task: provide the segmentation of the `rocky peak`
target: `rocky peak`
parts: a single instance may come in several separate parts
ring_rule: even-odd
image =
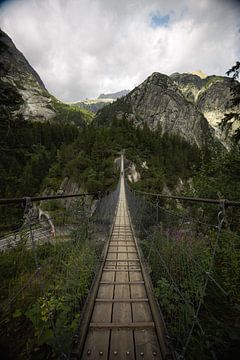
[[[45,89],[44,83],[42,81],[40,77],[34,69],[33,69],[24,56],[15,46],[9,36],[0,29],[0,76],[3,77],[18,77],[19,79],[23,78],[27,75],[32,81],[37,82],[39,86]]]
[[[137,126],[143,126],[145,123],[152,131],[161,128],[163,133],[176,134],[181,136],[191,143],[196,144],[200,147],[211,145],[214,141],[214,132],[208,122],[198,110],[194,104],[187,100],[174,80],[170,76],[155,72],[125,97],[121,98],[121,102],[108,106],[111,116],[115,115],[119,119],[123,117],[132,122]],[[105,109],[104,116],[106,117],[107,112]],[[101,113],[97,117],[101,117]]]
[[[175,82],[168,76],[159,73],[154,73],[129,95],[133,111],[136,118],[140,119],[148,125],[153,130],[157,129],[160,125],[163,132],[180,135],[191,143],[194,143],[201,147],[203,146],[207,146],[213,137],[213,132],[206,120],[197,110],[193,104],[185,99]]]
[[[208,121],[210,125],[214,128],[215,134],[223,143],[227,144],[228,141],[226,137],[227,133],[221,132],[218,125],[227,113],[240,111],[240,109],[232,106],[231,100],[232,96],[231,90],[234,85],[234,81],[230,78],[226,77],[213,75],[202,78],[197,75],[189,74],[182,74],[176,73],[171,75],[171,77],[187,100],[191,101],[204,116]]]
[[[99,95],[98,98],[99,99],[116,99],[126,95],[129,93],[129,90],[123,89],[125,90],[123,90],[113,93],[104,94],[104,93]]]
[[[1,30],[0,31],[0,99],[0,110],[3,117],[20,118],[26,120],[35,120],[39,121],[51,119],[55,116],[55,112],[51,102],[51,98],[46,89],[41,79],[34,69],[33,69],[24,56],[16,47],[8,35]],[[9,104],[9,99],[11,99],[11,104]]]
[[[209,75],[205,74],[202,70],[197,70],[193,72],[191,72],[191,74],[196,75],[203,79],[207,77]]]

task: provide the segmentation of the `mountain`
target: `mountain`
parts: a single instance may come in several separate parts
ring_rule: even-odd
[[[102,94],[96,99],[87,99],[73,104],[76,106],[78,106],[84,109],[86,109],[90,111],[95,113],[97,112],[107,105],[111,104],[117,99],[128,94],[129,92],[129,90],[123,90],[115,93],[103,94]]]
[[[27,61],[22,53],[17,49],[12,41],[7,34],[0,30],[0,86],[1,98],[0,107],[2,114],[8,114],[13,118],[20,117],[25,120],[47,120],[53,118],[55,115],[55,111],[51,101],[51,99],[40,77]]]
[[[99,99],[87,99],[79,102],[73,103],[73,105],[92,112],[95,113],[97,112],[107,105],[108,105],[114,102],[115,100],[116,99],[107,98],[101,99],[97,98]]]
[[[231,102],[232,94],[231,90],[234,86],[234,82],[231,78],[219,76],[214,76],[216,75],[202,77],[192,74],[182,74],[176,73],[171,75],[171,78],[189,102],[190,100],[204,116],[215,130],[215,134],[221,141],[226,142],[226,133],[220,131],[218,124],[220,123],[224,116],[224,115],[233,111],[240,111],[239,107],[233,107]]]
[[[115,99],[119,98],[123,96],[126,96],[130,91],[125,89],[123,90],[118,92],[106,94],[100,94],[98,98],[99,99]]]
[[[65,104],[50,95],[40,77],[32,67],[21,52],[17,49],[13,42],[7,34],[0,29],[0,110],[1,118],[8,120],[37,121],[55,120],[58,121],[67,121],[70,123],[74,123],[81,127],[91,120],[92,114],[82,109]]]
[[[97,114],[95,122],[102,123],[110,116],[110,119],[117,118],[119,119],[124,118],[132,122],[137,126],[146,124],[152,131],[161,128],[163,133],[174,134],[180,135],[192,144],[196,144],[200,147],[207,146],[215,141],[213,128],[209,125],[208,121],[192,102],[188,101],[172,78],[166,75],[155,72],[150,76],[146,80],[127,95],[118,100],[114,103],[103,109]]]

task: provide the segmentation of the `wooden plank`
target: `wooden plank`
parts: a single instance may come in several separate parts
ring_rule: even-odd
[[[153,289],[150,277],[143,263],[142,266],[142,274],[145,285],[146,292],[149,299],[149,305],[151,308],[151,314],[153,319],[155,323],[155,330],[156,338],[158,342],[158,347],[159,351],[164,359],[175,359],[175,355],[174,354],[171,350],[168,344],[166,334],[167,336],[165,325],[163,320],[162,315],[159,310],[158,304],[153,292]],[[140,250],[138,249],[138,245],[134,234],[134,230],[132,227],[137,250],[140,258]]]
[[[96,303],[95,299],[95,304],[92,315],[91,322],[102,322],[106,323],[111,321],[112,313],[112,304],[108,303]],[[97,296],[97,298],[104,299],[109,299],[113,298],[114,285],[109,286],[102,284],[100,284]],[[104,280],[108,281],[112,281],[115,279],[115,275],[112,273],[106,272],[104,278]],[[102,278],[100,279],[103,279],[103,275]]]
[[[115,285],[114,298],[112,320],[113,323],[128,323],[132,322],[131,305],[129,301],[130,299],[130,290],[129,285]],[[121,272],[116,273],[116,277],[115,280],[124,282],[125,281],[129,281],[129,273],[124,271],[125,272],[121,271]],[[121,257],[123,257],[127,258],[127,255],[121,255]],[[132,337],[133,339],[133,334]]]
[[[138,262],[141,260],[134,258],[136,259],[106,259],[107,262]]]
[[[119,245],[118,247],[118,251],[123,251],[127,252],[129,248],[130,251],[130,249],[133,250],[134,250],[134,247],[133,246],[129,246],[125,245],[126,246]]]
[[[115,285],[114,299],[130,299],[130,289],[128,284],[123,284],[125,285]]]
[[[117,253],[110,253],[108,252],[106,260],[109,261],[107,260],[112,260],[116,259],[117,255]]]
[[[114,272],[124,272],[122,271],[131,272],[141,272],[141,269],[132,269],[134,270],[130,269],[112,269],[104,268],[103,271]]]
[[[135,284],[131,284],[130,286],[131,298],[146,298],[147,296],[145,288],[145,285]]]
[[[99,299],[102,301],[99,301],[95,302],[95,304],[91,320],[91,322],[100,322],[107,323],[111,321],[112,311],[112,302],[107,301],[104,299]]]
[[[153,329],[146,329],[142,330],[134,330],[135,349],[136,353],[136,360],[140,360],[144,359],[149,360],[161,360],[162,358],[160,351],[158,342],[155,330]]]
[[[137,272],[133,273],[135,272],[131,272],[130,274],[129,272],[130,280],[131,281],[139,281],[143,280],[143,278],[142,273]]]
[[[113,245],[118,244],[120,246],[122,246],[126,244],[128,247],[131,243],[131,245],[134,245],[132,241],[128,240],[129,241],[123,240],[113,240],[112,239],[111,244],[115,244]]]
[[[110,282],[106,281],[101,281],[100,284],[112,285],[117,284],[117,285],[134,284],[144,284],[144,281],[127,281],[123,282],[117,281],[111,281],[113,282],[109,281]]]
[[[115,277],[115,274],[112,272],[104,271],[102,274],[101,280],[99,281],[114,281]]]
[[[132,305],[132,310],[133,322],[147,322],[152,321],[152,317],[150,308],[148,303],[135,303],[133,304]],[[130,285],[131,297],[134,298],[140,298],[147,297],[146,293],[145,286],[141,285]],[[130,273],[130,280],[132,281],[136,281],[142,279],[142,273],[140,277],[139,274],[140,273],[136,273],[132,272],[134,273]]]
[[[88,335],[85,343],[83,352],[81,358],[81,360],[90,360],[88,359],[95,360],[101,358],[101,360],[108,360],[109,343],[110,335],[110,330],[104,329],[99,330],[97,329],[89,329]]]
[[[120,270],[122,271],[116,272],[115,282],[116,281],[125,282],[129,281],[129,275],[128,271],[126,271]]]
[[[114,254],[118,253],[117,254],[121,253],[126,254],[137,254],[137,252],[135,251],[108,251],[108,254],[114,253]]]
[[[114,285],[109,286],[109,285],[104,284],[100,284],[97,296],[97,298],[102,298],[100,299],[109,298],[113,298],[113,295]]]
[[[138,260],[139,261],[140,261],[137,254],[137,252],[129,252],[128,254],[128,258],[130,261],[135,258],[137,258]]]
[[[116,246],[111,245],[111,244],[110,242],[109,248],[109,252],[108,253],[114,252],[118,252],[118,247]]]
[[[109,360],[122,360],[124,359],[135,360],[134,342],[133,331],[131,330],[125,330],[123,329],[119,330],[115,329],[117,330],[112,330],[111,335],[111,339],[109,355]]]
[[[115,269],[132,270],[136,270],[134,269],[138,270],[139,269],[139,265],[135,264],[136,265],[132,264],[127,264],[129,263],[121,264],[123,263],[116,264],[117,263],[113,264],[106,264],[104,269],[110,269],[110,270]]]
[[[132,323],[90,323],[89,327],[92,328],[107,328],[111,329],[120,328],[132,328],[136,329],[143,328],[153,328],[155,327],[154,322],[139,322],[135,323],[131,322]]]
[[[117,298],[111,299],[98,299],[98,298],[94,301],[98,302],[109,303],[133,303],[137,302],[135,303],[142,302],[148,302],[148,298],[141,298],[133,299],[123,298],[115,299]]]

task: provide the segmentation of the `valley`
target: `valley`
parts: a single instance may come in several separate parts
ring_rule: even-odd
[[[131,230],[131,242],[139,241],[138,260],[144,262],[153,293],[160,305],[171,336],[171,356],[185,356],[185,345],[189,346],[188,359],[209,358],[209,352],[225,360],[229,354],[234,358],[239,354],[239,290],[237,286],[240,274],[239,264],[240,206],[228,207],[227,203],[240,200],[239,87],[239,61],[229,74],[233,76],[205,75],[201,73],[174,73],[170,75],[154,72],[132,90],[126,90],[101,95],[97,98],[71,103],[61,101],[49,93],[40,77],[4,31],[0,31],[0,200],[16,199],[0,205],[0,235],[2,240],[0,252],[0,276],[3,292],[0,299],[2,311],[0,344],[7,359],[56,359],[69,353],[75,343],[72,339],[78,328],[88,298],[92,293],[97,270],[103,262],[102,255],[109,238],[114,239],[121,226],[126,227],[115,241],[126,241],[122,246],[128,247],[126,238]],[[117,277],[110,286],[118,286],[122,296],[106,300],[110,302],[125,302],[124,290],[130,303],[118,308],[129,309],[127,327],[142,326],[132,320],[134,312],[131,303],[140,301],[136,289],[135,299],[131,299],[130,273],[135,270],[127,254],[123,258],[118,247],[115,267],[108,267],[109,274],[117,270],[126,284],[115,284]],[[131,333],[132,338],[131,347],[144,353],[137,337],[141,338],[139,330],[126,330],[120,316],[118,323],[110,326],[115,342],[111,343],[110,331],[107,336],[115,357],[118,338],[114,327],[123,327],[124,344],[128,342],[126,334]],[[40,220],[30,214],[32,209],[45,212],[53,225],[53,229],[41,230]],[[85,345],[84,359],[97,353],[107,359],[112,355],[91,352]],[[80,201],[61,199],[61,195],[80,195]],[[195,203],[181,201],[181,196],[204,201]],[[206,340],[201,331],[200,322],[210,337]],[[96,310],[103,300],[100,296],[95,302]],[[36,200],[31,203],[33,197],[45,197],[44,202]],[[228,292],[226,297],[219,293],[225,286]],[[129,280],[121,274],[121,270],[129,272]],[[215,200],[217,208],[204,200]],[[86,344],[92,342],[90,329]],[[92,325],[102,328],[106,326],[97,322]],[[113,262],[110,252],[106,261]],[[120,312],[112,310],[117,319]],[[169,264],[171,273],[166,268],[165,261]],[[124,348],[124,356],[130,351]],[[57,234],[52,231],[56,224]],[[56,194],[60,199],[51,199]],[[32,204],[28,209],[27,200]],[[119,166],[121,156],[121,172]]]

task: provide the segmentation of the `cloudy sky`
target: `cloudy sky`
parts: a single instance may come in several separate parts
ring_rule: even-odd
[[[0,26],[12,39],[41,77],[49,91],[63,101],[75,101],[80,99],[97,97],[101,93],[113,92],[124,89],[131,89],[140,83],[154,71],[170,74],[174,72],[190,72],[199,69],[208,74],[224,74],[240,57],[240,0],[4,0],[0,0]]]

